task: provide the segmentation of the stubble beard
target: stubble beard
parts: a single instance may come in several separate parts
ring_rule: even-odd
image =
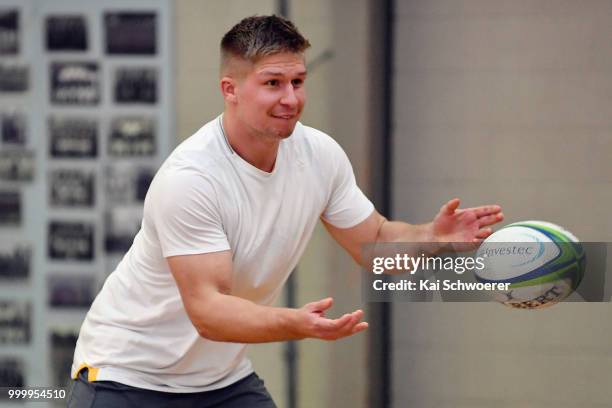
[[[290,128],[285,130],[284,126],[282,129],[271,127],[260,132],[257,132],[265,139],[279,141],[281,141],[289,138],[293,133],[297,124],[297,119]]]

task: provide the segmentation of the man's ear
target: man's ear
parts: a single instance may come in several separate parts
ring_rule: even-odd
[[[223,76],[220,81],[220,86],[222,94],[226,102],[235,103],[237,99],[236,93],[236,89],[237,81],[233,78],[229,76]]]

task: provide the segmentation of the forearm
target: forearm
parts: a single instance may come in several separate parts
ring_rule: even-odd
[[[364,220],[355,226],[348,228],[339,228],[332,225],[323,220],[324,224],[330,233],[341,246],[346,249],[356,262],[363,266],[369,266],[370,254],[366,255],[362,253],[364,246],[368,246],[368,251],[374,250],[393,251],[392,246],[382,244],[391,243],[412,243],[411,247],[402,248],[416,255],[438,255],[446,251],[470,251],[493,232],[489,226],[503,220],[503,215],[498,205],[483,206],[458,210],[459,199],[453,199],[442,206],[440,210],[430,223],[418,225],[413,225],[402,222],[388,220],[375,210]]]
[[[385,219],[381,224],[376,239],[376,243],[412,243],[417,244],[414,248],[415,251],[427,254],[436,254],[442,247],[435,239],[432,232],[432,223],[415,225],[399,221],[389,221]]]
[[[300,339],[306,337],[300,328],[300,312],[296,309],[263,306],[242,298],[225,294],[212,292],[207,294],[199,304],[194,305],[197,309],[192,314],[192,320],[200,335],[211,340],[228,342],[249,343],[259,343]]]
[[[376,242],[392,243],[393,242],[426,242],[432,238],[429,236],[430,224],[426,224],[414,225],[399,221],[394,221],[384,220],[381,224],[378,231]]]
[[[329,298],[309,303],[298,309],[283,308],[263,306],[242,298],[230,295],[231,285],[231,255],[230,250],[210,253],[167,258],[172,274],[176,281],[186,312],[197,331],[202,337],[215,341],[243,343],[258,343],[313,338],[333,340],[354,334],[367,328],[367,323],[360,321],[364,313],[359,310],[336,319],[324,318],[325,311],[331,307],[333,300]]]

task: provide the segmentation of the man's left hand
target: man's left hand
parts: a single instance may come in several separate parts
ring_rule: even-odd
[[[443,205],[438,213],[430,225],[433,242],[444,243],[455,243],[451,246],[456,250],[470,250],[477,246],[493,232],[490,226],[502,221],[504,218],[500,205],[488,205],[463,209],[459,209],[460,201],[457,197]],[[461,245],[464,244],[465,248]]]

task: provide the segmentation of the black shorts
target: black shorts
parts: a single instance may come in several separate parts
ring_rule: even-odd
[[[83,369],[72,383],[71,389],[68,399],[68,408],[126,408],[130,407],[139,408],[159,407],[170,408],[245,408],[277,408],[265,387],[263,381],[254,373],[226,387],[216,390],[193,393],[173,393],[142,389],[111,381],[104,381],[88,382],[87,377],[87,369]]]

